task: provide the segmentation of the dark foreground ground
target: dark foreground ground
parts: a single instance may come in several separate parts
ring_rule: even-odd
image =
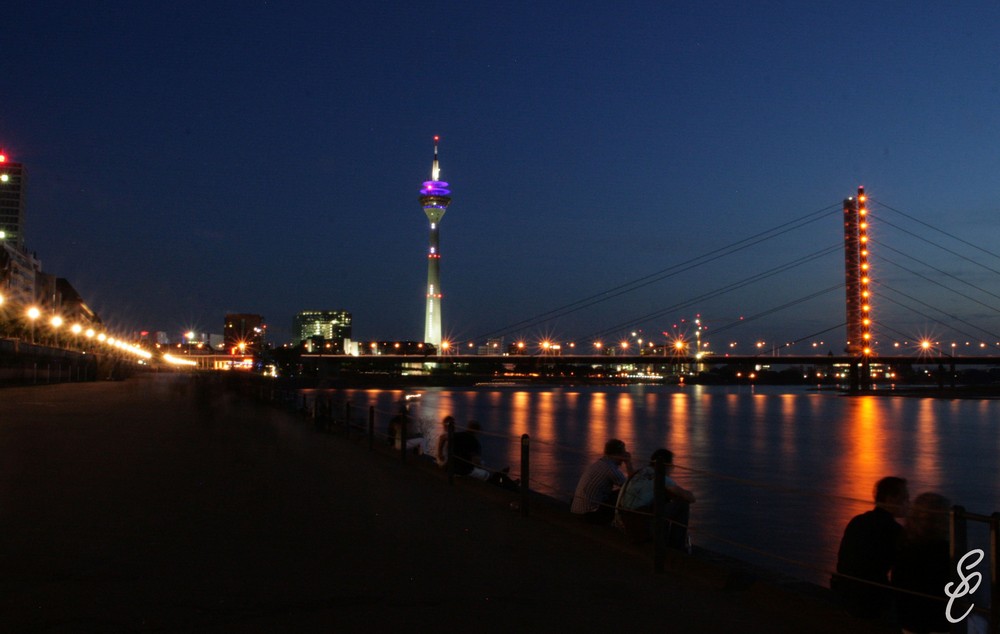
[[[155,375],[114,382],[0,389],[0,632],[279,632],[388,631],[391,627],[418,632],[601,631],[634,632],[885,632],[850,618],[825,597],[754,579],[715,562],[679,555],[669,558],[665,574],[653,574],[649,557],[626,547],[615,533],[577,524],[565,508],[534,506],[528,519],[511,510],[504,492],[461,480],[451,487],[438,471],[367,449],[366,440],[317,432],[310,424],[288,413],[218,398],[208,411],[198,407],[184,376]]]

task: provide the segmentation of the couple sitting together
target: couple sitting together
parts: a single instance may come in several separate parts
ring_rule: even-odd
[[[667,542],[670,547],[687,550],[687,527],[689,519],[689,505],[695,502],[695,497],[690,491],[680,486],[670,475],[674,468],[672,451],[660,449],[653,452],[649,464],[636,471],[632,468],[631,456],[622,440],[612,439],[605,444],[604,455],[584,472],[577,486],[570,511],[581,516],[589,523],[607,525],[613,523],[623,529],[630,543],[640,543],[652,538],[652,518],[655,496],[655,466],[658,460],[662,460],[666,469],[664,485],[667,500],[664,515],[669,521]],[[627,470],[624,474],[621,469],[623,464]]]

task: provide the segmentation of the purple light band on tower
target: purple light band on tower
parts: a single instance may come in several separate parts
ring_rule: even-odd
[[[421,195],[430,196],[448,196],[451,192],[447,188],[449,183],[441,181],[428,181],[423,183],[421,190]]]

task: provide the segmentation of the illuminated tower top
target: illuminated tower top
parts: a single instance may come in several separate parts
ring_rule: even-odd
[[[439,136],[434,136],[434,152],[430,180],[423,183],[420,192],[420,201],[432,223],[438,223],[451,201],[449,184],[440,180],[440,168],[438,154],[438,148]]]

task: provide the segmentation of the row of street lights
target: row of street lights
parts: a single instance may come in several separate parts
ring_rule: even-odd
[[[65,329],[73,336],[84,341],[97,343],[141,358],[148,359],[152,357],[151,353],[105,332],[99,332],[93,328],[85,327],[77,322]],[[37,343],[35,335],[36,324],[43,316],[42,310],[36,306],[30,306],[23,313],[29,325],[31,343]],[[65,320],[60,315],[53,315],[46,321],[51,330],[54,342],[57,348],[60,344],[60,333],[64,332]],[[5,298],[0,293],[0,308],[4,306]]]
[[[660,345],[633,334],[632,338],[622,338],[619,342],[607,343],[599,340],[592,343],[593,352],[599,355],[689,356],[700,359],[712,354],[709,349],[710,344],[699,337],[688,339],[681,337],[669,339]],[[561,343],[546,339],[530,342],[520,338],[509,347],[510,354],[521,355],[538,354],[544,356],[567,354],[587,354],[585,347],[580,347],[574,342]],[[986,342],[944,343],[923,339],[914,342],[894,342],[891,347],[897,351],[906,347],[922,356],[933,354],[956,356],[959,348],[985,350],[995,346]],[[795,345],[795,343],[779,343],[757,340],[751,345],[756,355],[770,352],[773,357]],[[444,340],[440,346],[441,354],[446,355],[462,354],[462,346]],[[802,344],[811,347],[814,352],[830,347],[827,341],[814,341]],[[506,352],[495,342],[487,345],[487,354],[500,355]],[[735,353],[739,342],[729,342],[727,355]],[[477,347],[473,341],[465,344],[470,353]],[[1000,348],[1000,341],[994,345]]]

